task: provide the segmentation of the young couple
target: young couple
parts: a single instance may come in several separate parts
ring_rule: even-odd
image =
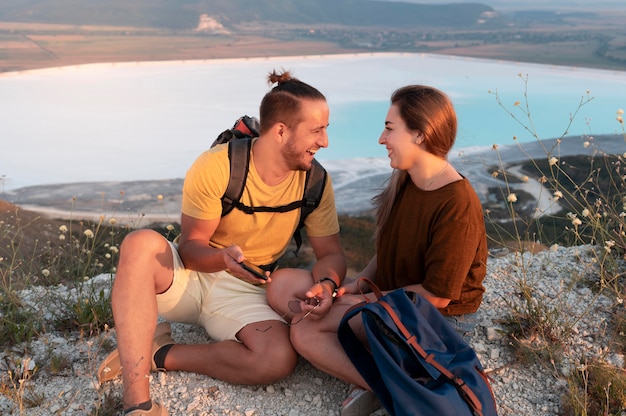
[[[305,228],[317,261],[311,270],[279,269],[261,279],[242,267],[243,259],[257,265],[272,265],[284,254],[299,220],[299,211],[246,213],[237,209],[221,218],[222,199],[230,174],[228,145],[219,145],[202,154],[188,170],[183,187],[181,234],[176,246],[152,230],[137,230],[126,237],[121,246],[118,270],[112,290],[112,303],[118,346],[101,364],[97,375],[101,383],[122,375],[125,415],[168,415],[164,406],[149,396],[149,372],[159,369],[195,372],[236,384],[269,384],[292,374],[299,354],[320,369],[355,386],[342,406],[342,415],[363,415],[375,410],[379,404],[339,344],[336,333],[343,312],[363,299],[356,285],[358,277],[369,277],[384,291],[404,287],[424,295],[465,335],[473,333],[474,317],[482,298],[487,252],[481,204],[471,186],[446,160],[456,136],[456,115],[448,97],[435,88],[411,84],[393,93],[379,143],[386,147],[394,171],[386,188],[376,198],[376,254],[360,274],[344,280],[347,262],[341,245],[331,180],[328,176],[320,204],[306,219]],[[277,207],[302,199],[306,175],[318,150],[328,146],[329,109],[323,93],[285,72],[268,75],[270,85],[277,84],[263,97],[260,107],[260,137],[253,142],[245,189],[240,201],[243,205]],[[213,342],[207,344],[185,345],[173,342],[169,322],[157,325],[157,318],[203,326]]]

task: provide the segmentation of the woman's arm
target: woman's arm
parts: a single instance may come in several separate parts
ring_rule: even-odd
[[[369,262],[367,266],[358,274],[352,277],[346,278],[341,287],[338,288],[337,295],[341,296],[344,294],[355,294],[366,293],[370,291],[370,288],[363,284],[359,285],[358,286],[359,278],[366,278],[374,282],[375,280],[377,265],[377,255],[375,254]]]
[[[451,299],[443,298],[437,296],[433,294],[429,291],[424,288],[421,284],[415,284],[417,285],[412,285],[405,288],[407,290],[415,292],[419,294],[427,300],[434,306],[439,309],[445,308],[450,303]]]

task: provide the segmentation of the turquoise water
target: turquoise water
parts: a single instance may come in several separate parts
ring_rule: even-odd
[[[114,64],[99,64],[0,74],[0,172],[5,189],[42,184],[87,181],[118,181],[180,178],[199,153],[206,149],[217,135],[243,114],[257,115],[259,101],[267,91],[266,75],[270,70],[284,68],[320,89],[327,97],[331,110],[330,147],[317,153],[320,160],[339,160],[363,157],[386,157],[386,151],[376,142],[384,124],[390,93],[402,85],[417,83],[435,86],[450,94],[458,114],[459,124],[456,150],[511,143],[514,135],[521,141],[536,140],[497,105],[493,92],[497,91],[504,104],[517,113],[525,124],[530,122],[513,104],[517,101],[524,103],[524,94],[527,89],[532,121],[540,138],[560,137],[565,132],[571,115],[588,92],[593,101],[581,108],[568,131],[571,135],[615,133],[620,128],[615,119],[617,110],[626,108],[626,72],[619,72],[420,54],[362,54],[344,55]],[[527,75],[527,86],[517,74]]]
[[[471,87],[460,83],[451,86],[444,91],[452,97],[458,117],[458,130],[455,151],[476,147],[488,147],[494,144],[511,144],[514,136],[521,142],[533,141],[537,138],[544,139],[573,135],[595,135],[616,133],[619,128],[616,118],[617,109],[626,108],[626,72],[622,80],[595,78],[591,75],[573,79],[569,83],[557,82],[559,70],[552,74],[542,74],[540,79],[530,74],[526,85],[518,75],[511,75],[509,79],[503,77]],[[376,142],[383,127],[384,118],[389,106],[388,99],[375,102],[355,102],[332,106],[330,134],[334,139],[327,159],[342,158],[342,155],[386,155]],[[502,104],[497,104],[496,91]]]

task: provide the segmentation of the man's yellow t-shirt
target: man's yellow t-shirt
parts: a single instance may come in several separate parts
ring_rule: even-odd
[[[270,264],[279,259],[286,250],[299,221],[300,208],[285,213],[275,212],[256,212],[252,214],[245,213],[234,207],[229,214],[221,218],[219,225],[211,239],[217,246],[239,245],[248,260],[259,265]],[[213,147],[199,156],[187,172],[183,187],[182,210],[184,214],[197,219],[208,220],[221,217],[222,208],[221,199],[228,184],[230,173],[230,164],[228,156],[228,144]],[[240,201],[247,206],[279,207],[302,199],[306,175],[306,171],[294,171],[278,185],[269,186],[262,181],[257,172],[252,153],[245,188]],[[328,174],[320,205],[307,218],[305,222],[306,231],[309,236],[320,237],[336,234],[339,230],[331,179]]]

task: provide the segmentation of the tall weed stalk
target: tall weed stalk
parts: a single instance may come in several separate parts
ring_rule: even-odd
[[[566,409],[575,415],[599,414],[618,415],[626,406],[623,391],[613,387],[623,386],[626,379],[624,369],[607,364],[603,359],[612,353],[622,353],[626,349],[623,336],[624,302],[626,298],[625,262],[626,256],[626,152],[610,153],[603,151],[590,134],[582,137],[580,156],[566,156],[561,146],[575,138],[567,137],[573,121],[593,99],[588,90],[582,97],[568,120],[561,136],[552,141],[542,140],[534,124],[528,92],[528,76],[519,74],[524,86],[523,99],[507,106],[497,91],[493,93],[499,106],[537,142],[544,154],[534,158],[514,136],[515,146],[528,158],[525,163],[508,164],[503,160],[499,146],[493,145],[498,165],[488,167],[492,176],[501,180],[501,185],[494,191],[496,202],[485,210],[491,248],[515,252],[516,261],[512,279],[517,288],[518,298],[509,300],[510,312],[505,320],[514,345],[522,357],[530,355],[554,368],[563,360],[565,347],[577,336],[576,324],[591,312],[601,297],[615,300],[610,308],[614,319],[606,324],[606,333],[614,336],[593,360],[593,365],[580,366],[566,375],[570,387],[564,400]],[[556,251],[560,245],[587,247],[581,253],[592,265],[581,273],[565,272],[559,289],[548,297],[536,288],[548,269],[562,265],[549,264],[549,256],[542,257],[547,262],[540,267],[532,267],[537,252],[548,249]],[[581,284],[592,290],[586,307],[573,316],[568,305],[568,295],[575,290],[580,291]],[[623,122],[623,110],[619,109],[615,117],[619,127],[615,138],[626,144],[626,133]],[[535,195],[526,191],[527,184],[535,186]],[[599,377],[601,367],[606,377]]]

